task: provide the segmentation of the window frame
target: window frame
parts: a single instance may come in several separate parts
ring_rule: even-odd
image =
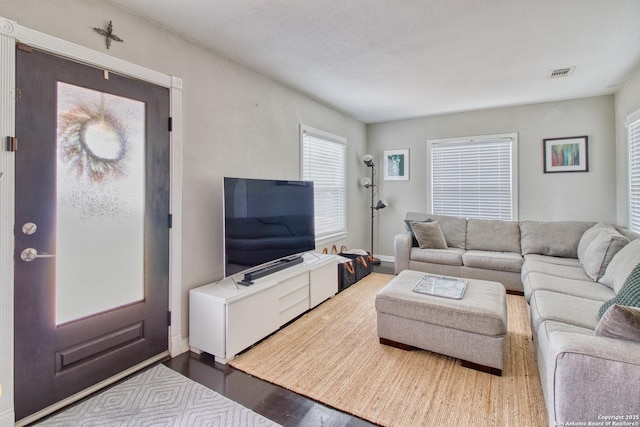
[[[627,178],[628,228],[632,231],[640,233],[640,109],[627,116],[625,126],[627,133],[627,144],[628,174]]]
[[[316,240],[316,246],[342,239],[347,238],[347,188],[346,184],[347,172],[347,138],[300,123],[300,179],[305,180],[305,161],[304,157],[305,149],[305,138],[307,135],[312,137],[343,146],[342,168],[342,172],[341,193],[342,191],[341,203],[343,207],[341,220],[337,221],[338,225],[328,232],[318,233],[317,228],[317,222],[315,226]],[[314,201],[317,219],[317,213],[318,205],[315,193],[314,195]],[[314,192],[317,190],[316,185],[314,182]],[[342,226],[340,226],[339,222],[342,222]]]
[[[491,141],[502,140],[510,140],[510,147],[511,153],[510,166],[511,170],[510,174],[511,188],[511,216],[510,221],[518,221],[519,215],[518,208],[519,204],[518,195],[518,132],[507,133],[484,135],[432,139],[427,139],[426,160],[427,169],[426,174],[426,212],[433,214],[433,197],[434,193],[433,188],[433,178],[432,157],[434,145],[454,144],[487,143]],[[496,219],[494,218],[480,218],[483,219]]]

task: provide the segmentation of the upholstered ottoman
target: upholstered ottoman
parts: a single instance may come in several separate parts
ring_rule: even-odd
[[[462,299],[453,299],[423,294],[412,291],[416,284],[427,273],[405,270],[378,292],[375,302],[377,314],[377,329],[380,343],[408,350],[414,347],[461,359],[463,366],[498,375],[502,375],[507,329],[507,316],[506,293],[504,286],[497,282],[468,279],[465,293]]]

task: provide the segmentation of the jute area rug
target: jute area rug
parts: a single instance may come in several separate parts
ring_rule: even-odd
[[[248,409],[162,365],[158,365],[109,389],[38,424],[37,427],[88,426],[182,426],[186,427],[199,426],[243,427],[250,426],[270,427],[279,425]]]
[[[230,362],[235,368],[326,404],[383,426],[411,426],[444,425],[467,426],[542,426],[548,424],[535,358],[524,297],[508,295],[508,332],[505,365],[502,378],[462,367],[459,360],[422,350],[406,351],[379,344],[376,328],[375,294],[395,276],[373,273],[329,300]]]

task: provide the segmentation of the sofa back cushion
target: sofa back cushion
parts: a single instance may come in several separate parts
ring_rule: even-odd
[[[640,262],[640,239],[637,239],[630,242],[615,255],[607,267],[605,273],[599,282],[613,289],[617,295],[633,270]]]
[[[603,223],[599,223],[585,231],[578,245],[578,258],[583,268],[587,274],[592,280],[597,281],[604,275],[607,267],[612,259],[625,245],[629,243],[629,239],[618,232],[614,226]]]
[[[524,221],[520,223],[522,255],[537,254],[570,258],[578,258],[577,250],[579,242],[584,232],[595,224],[593,222],[571,221],[545,222],[531,221]]]
[[[465,218],[461,218],[450,216],[429,214],[414,212],[408,212],[405,219],[412,221],[423,221],[430,219],[438,222],[444,235],[448,248],[456,248],[465,249],[467,220]]]
[[[619,233],[626,237],[631,241],[635,240],[636,239],[640,239],[640,233],[637,233],[630,230],[624,227],[615,225],[614,226]]]
[[[494,220],[468,219],[467,224],[466,250],[481,250],[501,252],[514,252],[520,254],[521,250],[520,243],[520,228],[518,222]]]

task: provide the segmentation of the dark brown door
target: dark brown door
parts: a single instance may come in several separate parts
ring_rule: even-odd
[[[15,294],[15,419],[21,419],[136,365],[160,355],[168,350],[169,190],[169,94],[167,89],[39,52],[17,50],[16,131],[18,146],[16,153]]]

